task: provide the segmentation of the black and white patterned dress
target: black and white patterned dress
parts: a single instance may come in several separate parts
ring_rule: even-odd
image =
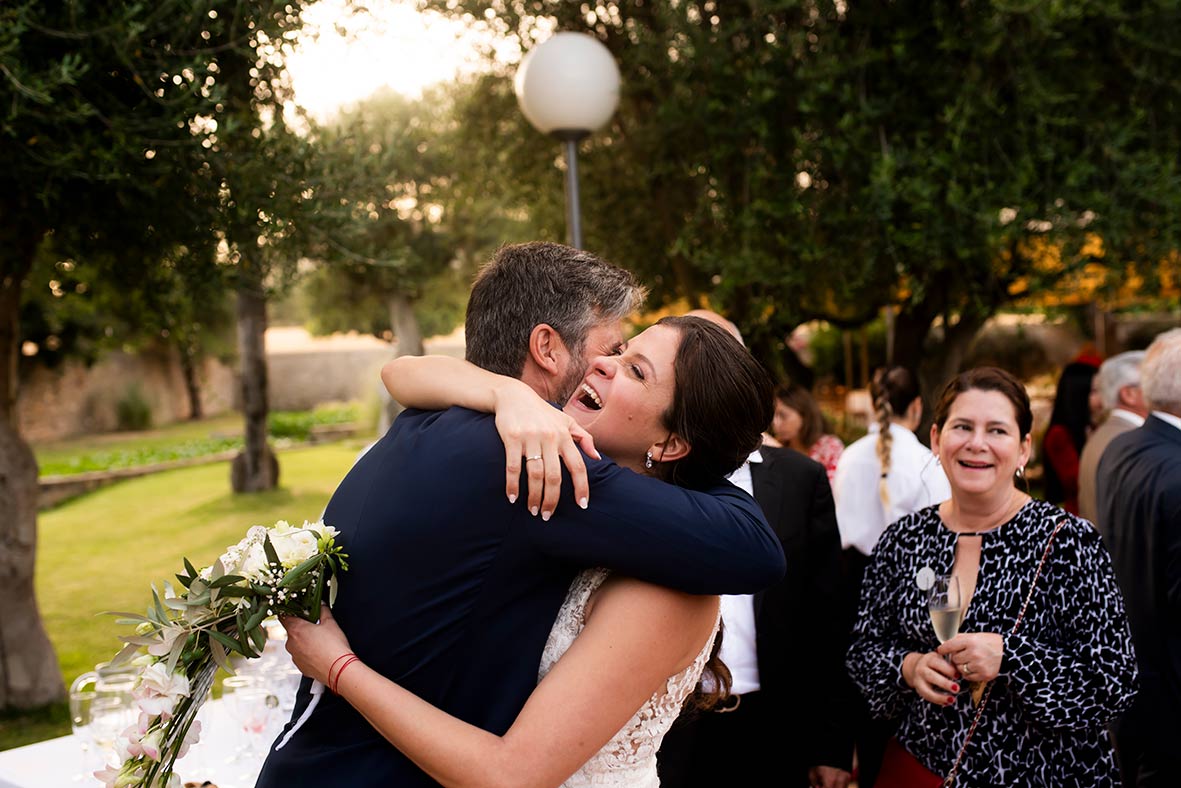
[[[975,786],[1118,786],[1119,780],[1106,725],[1130,705],[1137,687],[1137,668],[1123,600],[1106,550],[1092,525],[1044,501],[1030,501],[1009,522],[983,535],[978,581],[960,632],[996,632],[1004,636],[1004,658],[987,707],[957,772],[956,788]],[[939,574],[951,572],[958,536],[943,525],[935,505],[899,519],[887,529],[871,557],[862,588],[859,614],[846,664],[876,718],[901,718],[898,739],[921,763],[940,775],[948,774],[976,711],[965,686],[951,706],[941,707],[920,698],[903,680],[900,667],[907,652],[930,652],[939,646],[916,574],[924,566]],[[1019,631],[1009,636],[1054,526],[1065,517],[1066,524],[1058,533]]]

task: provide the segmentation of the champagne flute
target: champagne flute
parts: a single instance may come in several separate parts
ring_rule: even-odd
[[[929,591],[928,606],[936,636],[942,644],[957,634],[962,618],[962,600],[958,578],[951,574],[937,575]]]

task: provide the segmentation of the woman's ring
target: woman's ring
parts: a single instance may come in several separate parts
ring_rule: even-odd
[[[961,673],[966,676],[972,672],[967,663],[961,663]]]
[[[525,462],[543,459],[542,455],[533,455],[531,456],[525,457]]]

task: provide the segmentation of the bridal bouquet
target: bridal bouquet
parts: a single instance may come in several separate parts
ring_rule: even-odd
[[[113,665],[129,662],[138,669],[134,694],[140,718],[118,737],[120,765],[94,773],[109,788],[164,788],[181,785],[179,777],[173,774],[174,764],[198,739],[200,723],[194,720],[219,668],[233,674],[230,655],[257,658],[266,644],[263,622],[272,615],[295,615],[310,621],[318,620],[325,587],[331,604],[335,600],[338,572],[347,569],[346,555],[335,541],[338,531],[320,521],[297,527],[280,520],[271,527],[251,526],[245,537],[210,566],[198,570],[184,558],[184,572],[176,575],[183,589],[165,583],[162,596],[154,584],[148,614],[115,613],[119,623],[136,626],[134,634],[119,637],[127,644],[112,661]]]

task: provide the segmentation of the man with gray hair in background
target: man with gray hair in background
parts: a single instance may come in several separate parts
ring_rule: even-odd
[[[1149,412],[1141,388],[1140,368],[1145,353],[1142,349],[1118,354],[1104,361],[1093,381],[1094,390],[1098,391],[1106,416],[1104,420],[1086,440],[1079,461],[1078,485],[1079,515],[1102,530],[1096,499],[1096,476],[1099,460],[1105,449],[1116,436],[1142,425]]]
[[[1150,412],[1143,425],[1114,438],[1100,459],[1097,474],[1097,499],[1103,537],[1110,552],[1128,612],[1139,669],[1140,687],[1132,708],[1114,725],[1116,751],[1124,786],[1181,786],[1181,665],[1181,519],[1181,327],[1159,335],[1148,348],[1141,367],[1141,387]]]

